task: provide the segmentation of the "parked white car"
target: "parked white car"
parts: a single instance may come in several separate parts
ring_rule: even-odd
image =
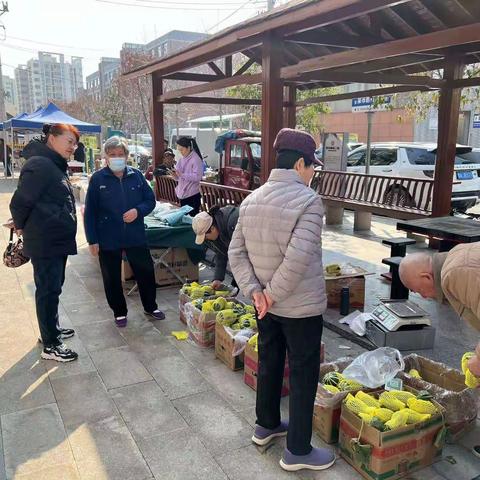
[[[434,177],[437,145],[432,143],[417,143],[388,142],[384,143],[371,143],[370,174],[374,175],[408,177],[425,179]],[[457,145],[454,172],[454,182],[452,194],[452,206],[460,210],[465,210],[478,203],[480,194],[480,152],[468,146]],[[365,173],[366,144],[354,150],[348,154],[347,171],[352,172]],[[407,192],[402,193],[407,197],[405,203],[409,205],[415,205],[415,199],[411,198]]]

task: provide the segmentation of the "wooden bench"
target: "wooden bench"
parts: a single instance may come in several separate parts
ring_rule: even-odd
[[[229,187],[208,182],[200,182],[201,206],[202,210],[208,211],[212,206],[217,205],[221,207],[230,205],[239,206],[246,197],[251,191],[233,187]],[[166,201],[175,205],[179,205],[179,201],[174,190],[178,183],[175,179],[169,176],[156,176],[156,198],[160,201]]]
[[[431,216],[431,201],[433,189],[433,179],[427,179],[375,175],[334,171],[323,170],[316,171],[311,186],[322,196],[326,209],[326,223],[330,225],[343,223],[343,210],[347,209],[355,212],[354,230],[366,230],[370,229],[372,214],[401,219],[411,219]]]

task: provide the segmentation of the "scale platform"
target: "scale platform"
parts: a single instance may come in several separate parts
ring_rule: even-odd
[[[384,300],[374,308],[372,313],[373,319],[366,322],[366,335],[377,347],[388,346],[402,350],[413,350],[432,349],[434,344],[435,330],[431,325],[431,322],[424,310],[413,302],[409,300],[390,300]]]

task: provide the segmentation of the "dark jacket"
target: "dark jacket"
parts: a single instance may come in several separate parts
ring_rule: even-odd
[[[16,227],[23,230],[24,247],[26,255],[30,257],[48,257],[77,254],[76,239],[77,224],[74,194],[67,173],[67,162],[63,157],[41,142],[34,142],[30,146],[26,157],[27,161],[21,171],[18,186],[11,200],[10,209]]]
[[[83,143],[81,142],[79,142],[77,146],[77,148],[74,153],[74,160],[83,163],[85,163],[86,156],[85,151],[85,147]]]
[[[206,246],[215,252],[215,274],[214,279],[222,281],[224,280],[228,259],[228,250],[232,236],[237,224],[239,216],[239,207],[228,206],[223,208],[213,207],[209,213],[213,216],[215,225],[219,231],[219,237],[214,241],[206,241]]]
[[[137,246],[143,246],[147,245],[144,223],[144,219],[155,207],[155,199],[153,191],[140,171],[131,167],[127,166],[122,179],[117,178],[107,166],[92,175],[87,193],[85,211],[84,215],[86,236],[89,244],[98,244],[102,250],[114,250]],[[138,215],[134,222],[126,224],[123,220],[123,214],[133,208],[137,209]]]

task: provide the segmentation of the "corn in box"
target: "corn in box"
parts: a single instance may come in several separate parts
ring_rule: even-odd
[[[185,305],[197,299],[207,299],[207,300],[221,296],[226,298],[231,296],[234,289],[230,286],[222,285],[219,290],[214,290],[209,282],[200,284],[196,282],[192,282],[183,285],[179,292],[179,304],[180,320],[185,324],[187,324],[187,320],[185,314]]]
[[[371,480],[396,480],[433,463],[435,459],[441,455],[446,433],[443,406],[432,400],[427,391],[418,392],[408,387],[402,391],[386,391],[380,390],[369,394],[360,391],[356,395],[348,394],[342,405],[339,438],[341,455],[365,478]]]

